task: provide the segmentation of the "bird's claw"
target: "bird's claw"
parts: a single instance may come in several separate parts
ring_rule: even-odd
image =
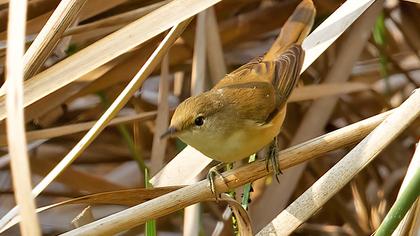
[[[217,192],[215,184],[215,177],[217,176],[223,179],[224,181],[223,177],[219,171],[223,169],[225,165],[224,163],[219,163],[219,164],[211,168],[210,169],[207,175],[207,179],[208,179],[210,185],[210,189],[214,196],[216,200],[217,201],[218,201],[220,193]]]
[[[276,137],[271,144],[270,147],[269,151],[268,156],[266,159],[266,169],[268,172],[270,163],[274,173],[274,174],[276,178],[277,182],[279,182],[279,175],[282,174],[283,174],[279,166],[278,158],[279,152],[277,137]]]

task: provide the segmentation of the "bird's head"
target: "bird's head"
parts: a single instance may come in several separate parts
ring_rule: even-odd
[[[163,138],[169,136],[177,136],[187,143],[191,139],[200,138],[200,136],[205,135],[214,131],[214,128],[218,126],[218,114],[223,108],[222,102],[218,99],[218,95],[213,92],[206,92],[197,96],[191,97],[182,102],[176,109],[172,117],[169,128],[167,130],[161,137]]]

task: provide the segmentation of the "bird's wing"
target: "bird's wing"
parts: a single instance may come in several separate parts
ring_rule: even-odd
[[[265,122],[269,116],[276,108],[278,98],[277,97],[275,88],[271,82],[273,74],[275,70],[275,62],[264,62],[260,59],[257,59],[242,66],[229,74],[216,85],[213,89],[223,94],[225,104],[227,109],[231,110],[228,112],[244,120],[249,120],[261,124]],[[240,100],[235,99],[240,98]]]
[[[277,89],[279,96],[279,105],[285,104],[287,101],[298,81],[303,62],[304,56],[304,51],[300,45],[293,45],[280,56],[275,62],[275,70],[272,82],[273,86]]]
[[[275,70],[273,78],[271,82],[276,89],[277,94],[276,107],[267,119],[267,122],[271,121],[284,107],[286,105],[289,98],[299,79],[304,57],[304,51],[300,45],[292,45],[289,49],[284,52],[275,62]]]
[[[259,109],[261,115],[254,119],[261,123],[267,123],[271,121],[285,105],[299,78],[299,74],[303,62],[304,52],[300,45],[293,45],[274,61],[266,61],[261,57],[254,60],[246,64],[229,74],[216,85],[213,89],[221,89],[226,93],[236,93],[233,97],[240,97],[245,101],[240,109],[243,111],[253,112],[249,109]]]

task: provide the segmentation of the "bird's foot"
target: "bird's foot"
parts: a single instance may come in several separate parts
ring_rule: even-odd
[[[271,169],[272,168],[277,181],[278,183],[279,181],[279,175],[282,174],[283,174],[279,166],[278,158],[279,154],[279,149],[277,140],[277,136],[272,142],[269,149],[268,155],[266,158],[266,170],[269,171],[269,165],[271,165]]]
[[[220,199],[219,198],[220,193],[217,192],[215,184],[215,178],[216,176],[222,178],[223,182],[224,181],[223,177],[220,172],[222,170],[223,170],[226,164],[224,163],[220,163],[215,166],[211,168],[210,169],[207,175],[207,178],[209,182],[211,191],[214,195],[216,200]]]

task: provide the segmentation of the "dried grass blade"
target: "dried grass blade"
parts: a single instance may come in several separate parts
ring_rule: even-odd
[[[183,31],[190,21],[190,18],[174,27],[171,30],[152,55],[123,91],[119,95],[107,110],[89,131],[46,177],[32,190],[32,195],[36,197],[69,165],[78,157],[99,134],[124,105],[125,105],[134,93],[141,85],[144,80],[152,73],[154,69],[175,41]],[[0,221],[1,228],[17,214],[17,208],[15,207],[6,214]]]
[[[85,4],[86,0],[67,0],[59,2],[60,3],[41,31],[37,36],[34,41],[28,49],[24,57],[24,76],[26,79],[32,77],[39,69],[45,61],[50,53],[57,44],[63,33],[68,27],[75,20],[83,5]]]
[[[49,139],[63,136],[77,133],[82,132],[88,130],[94,126],[97,121],[88,121],[90,122],[85,122],[67,125],[56,127],[43,129],[32,131],[26,132],[27,141],[30,141],[42,139]],[[117,117],[113,119],[113,120],[109,122],[108,126],[110,126],[127,123],[135,121],[139,122],[140,121],[145,121],[154,118],[157,112],[153,111],[151,112],[145,112],[140,114],[125,116]],[[7,144],[6,140],[6,136],[0,134],[0,146],[6,146]]]
[[[27,0],[14,0],[9,3],[8,42],[6,64],[6,73],[8,84],[6,91],[6,112],[9,118],[7,121],[7,137],[9,145],[9,154],[11,158],[11,167],[16,201],[21,210],[22,222],[20,225],[20,233],[25,236],[28,235],[41,235],[40,225],[35,211],[35,204],[34,199],[31,194],[31,178],[28,155],[26,145],[24,116],[23,99],[23,60],[26,16]]]
[[[61,207],[67,205],[83,204],[92,205],[117,205],[130,206],[138,204],[160,196],[176,190],[183,186],[174,186],[172,187],[153,188],[147,189],[143,188],[122,190],[112,191],[92,194],[76,198],[71,199],[35,209],[37,213],[40,213],[54,208]],[[1,233],[15,225],[21,221],[20,217],[16,215],[0,232]]]
[[[319,26],[304,40],[302,46],[305,51],[305,59],[302,68],[301,72],[305,71],[338,37],[372,4],[375,0],[349,0],[345,2]]]
[[[329,96],[335,96],[352,93],[364,91],[371,89],[370,85],[364,83],[352,82],[344,82],[340,83],[339,82],[335,83],[331,83],[312,85],[305,86],[296,88],[292,93],[291,97],[289,98],[289,102],[295,102],[309,100],[317,99]]]
[[[160,170],[164,164],[167,143],[167,139],[161,139],[160,137],[166,130],[168,126],[169,118],[169,107],[168,100],[170,83],[169,70],[169,56],[170,55],[166,54],[163,59],[161,65],[161,75],[159,81],[159,85],[158,106],[157,115],[155,125],[155,131],[153,137],[152,149],[151,158],[150,169],[153,174]]]
[[[238,231],[239,235],[253,235],[252,226],[250,218],[248,212],[242,207],[241,203],[240,203],[228,195],[226,194],[222,194],[221,197],[221,201],[227,202],[232,210],[238,222]]]
[[[420,113],[420,89],[416,89],[410,97],[365,138],[340,161],[335,165],[319,179],[306,191],[283,211],[269,224],[256,235],[266,235],[273,232],[277,235],[290,235],[296,228],[307,220],[311,216],[359,172],[365,167],[394,139],[413,121],[417,118]]]
[[[143,16],[160,7],[168,3],[170,1],[166,0],[166,1],[159,2],[137,9],[117,15],[113,16],[90,23],[85,24],[67,29],[63,34],[64,37],[69,35],[76,34],[92,30],[103,27],[107,27],[112,26],[124,24],[138,19]]]

